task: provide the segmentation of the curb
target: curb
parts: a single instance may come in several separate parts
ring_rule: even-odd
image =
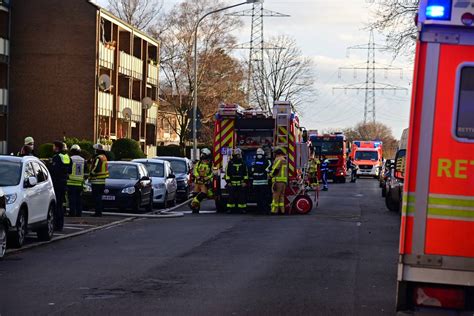
[[[12,254],[15,254],[34,248],[47,245],[51,243],[87,234],[93,232],[114,227],[141,218],[136,216],[127,216],[127,218],[117,221],[112,222],[104,225],[94,227],[74,233],[57,237],[53,237],[50,241],[34,243],[29,245],[23,246],[22,248],[14,249],[7,250],[3,259]],[[150,217],[153,218],[172,218],[183,217],[184,213],[172,212],[175,210],[187,204],[190,200],[184,202],[171,208],[159,211],[153,211],[144,215],[155,216],[152,214],[160,213],[164,213],[162,217]],[[106,215],[109,214],[117,214],[115,213],[102,213]],[[131,215],[129,214],[122,214],[125,215]]]

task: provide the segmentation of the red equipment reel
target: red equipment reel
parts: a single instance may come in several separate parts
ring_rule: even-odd
[[[295,198],[295,199],[292,204],[292,212],[303,215],[307,214],[312,210],[313,206],[313,202],[311,198],[307,195],[300,195]]]

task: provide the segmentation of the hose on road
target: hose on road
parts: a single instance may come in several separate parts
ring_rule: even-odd
[[[173,218],[184,217],[185,214],[182,212],[176,212],[175,210],[189,203],[191,201],[189,200],[186,201],[169,209],[153,211],[149,213],[143,214],[128,213],[106,212],[101,213],[105,216],[124,217],[131,218],[129,217],[136,218],[156,219],[169,218]],[[94,212],[84,211],[83,214],[94,214]]]

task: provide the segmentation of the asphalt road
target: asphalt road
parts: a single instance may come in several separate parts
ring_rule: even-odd
[[[376,180],[363,179],[354,184],[331,185],[329,192],[323,192],[320,205],[311,215],[275,217],[251,215],[233,215],[211,214],[188,215],[183,218],[152,220],[139,220],[71,239],[61,241],[7,256],[0,264],[0,315],[200,315],[395,315],[396,266],[399,228],[399,215],[386,211]]]

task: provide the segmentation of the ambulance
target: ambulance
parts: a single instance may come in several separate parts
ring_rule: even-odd
[[[352,142],[351,156],[354,162],[358,166],[357,175],[358,177],[363,176],[368,176],[373,177],[378,179],[382,167],[383,153],[383,143],[380,141],[362,141],[358,140]]]
[[[286,153],[287,159],[288,181],[286,196],[286,208],[289,213],[305,214],[310,212],[313,206],[312,200],[304,190],[303,176],[302,171],[307,163],[309,156],[309,145],[306,138],[307,133],[300,125],[298,116],[292,109],[291,102],[275,102],[273,109],[273,115],[269,115],[261,111],[245,109],[236,104],[220,104],[215,117],[213,155],[213,167],[215,175],[213,185],[216,207],[219,212],[225,211],[228,198],[228,192],[224,178],[228,162],[231,158],[233,149],[238,148],[242,150],[244,162],[250,167],[255,158],[257,148],[263,148],[268,159],[273,159],[272,154],[274,147],[280,147]],[[247,197],[247,204],[255,204],[256,199],[250,187]]]
[[[397,310],[399,315],[474,315],[474,0],[421,0],[417,21],[418,32],[412,102],[407,152],[401,226],[400,251],[398,269]],[[397,169],[403,168],[403,161],[395,164]]]

